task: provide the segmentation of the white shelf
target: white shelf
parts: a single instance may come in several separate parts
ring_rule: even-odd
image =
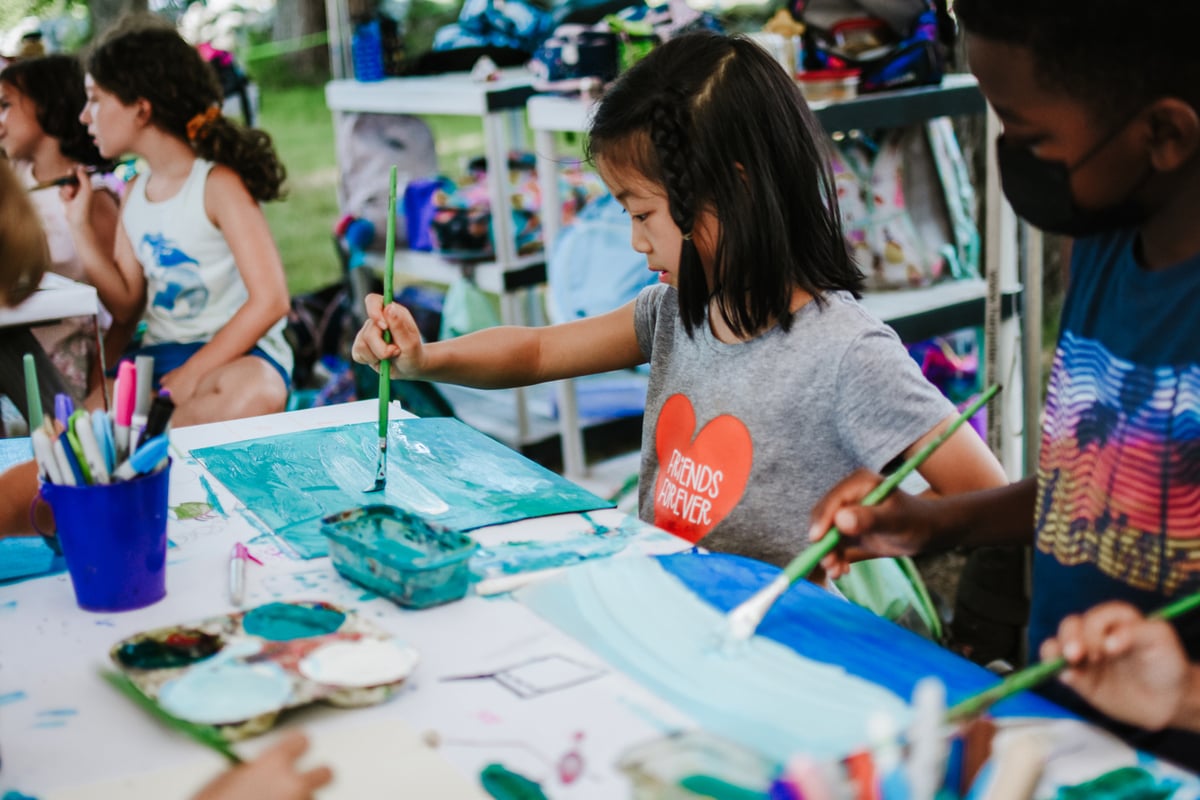
[[[99,312],[99,301],[96,289],[89,285],[73,281],[54,273],[45,273],[38,289],[25,302],[13,308],[0,308],[0,327],[27,326],[53,323],[65,318],[80,316],[96,316]]]
[[[473,270],[475,283],[485,291],[501,294],[544,282],[544,255],[540,252],[520,257],[512,264],[506,267],[494,261],[480,262],[462,262],[449,259],[437,253],[408,250],[396,250],[394,269],[395,273],[434,283],[449,284],[461,277],[467,269]],[[377,253],[367,253],[365,260],[366,265],[382,275],[384,268],[384,256]]]
[[[984,102],[975,78],[968,74],[951,74],[944,77],[942,83],[938,85],[864,95],[844,101],[823,101],[810,103],[810,107],[826,127],[842,129],[854,127],[892,127],[933,117],[983,112]],[[535,95],[527,102],[528,124],[532,131],[587,132],[595,106],[595,100],[554,95]]]
[[[523,68],[501,70],[502,77],[496,81],[482,83],[471,80],[468,73],[448,73],[434,76],[400,77],[371,82],[362,82],[346,79],[332,81],[325,86],[326,105],[332,111],[422,115],[429,114],[480,116],[499,111],[522,108],[533,93],[531,74]]]

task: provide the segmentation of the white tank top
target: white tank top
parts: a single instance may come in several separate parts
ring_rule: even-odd
[[[147,279],[145,345],[169,342],[188,343],[209,341],[226,324],[248,299],[248,292],[222,232],[207,217],[204,202],[205,185],[213,163],[197,158],[185,183],[173,197],[157,203],[148,200],[144,192],[151,174],[145,169],[130,189],[122,216],[123,226]],[[293,363],[292,353],[283,335],[286,319],[279,319],[256,344],[290,373]]]

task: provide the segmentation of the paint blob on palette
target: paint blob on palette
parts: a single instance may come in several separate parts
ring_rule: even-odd
[[[281,711],[319,701],[347,708],[378,703],[390,697],[413,671],[419,658],[416,650],[351,612],[324,602],[275,602],[240,612],[139,633],[115,644],[109,653],[114,662],[140,690],[174,716],[194,723],[219,726],[230,741],[257,734],[270,728]]]

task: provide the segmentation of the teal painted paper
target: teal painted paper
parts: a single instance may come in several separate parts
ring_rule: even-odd
[[[387,483],[384,493],[367,494],[362,489],[373,484],[378,441],[375,424],[365,423],[293,433],[192,450],[192,454],[246,506],[306,559],[325,556],[329,549],[320,527],[322,517],[371,503],[387,503],[405,508],[448,529],[465,530],[553,514],[593,510],[612,505],[459,421],[450,417],[392,421],[389,428]]]

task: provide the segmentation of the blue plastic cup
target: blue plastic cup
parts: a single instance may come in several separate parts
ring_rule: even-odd
[[[78,605],[85,610],[107,612],[131,610],[151,605],[166,595],[167,507],[170,466],[132,480],[107,485],[71,486],[43,483],[40,494],[53,510],[57,535],[73,585]]]

